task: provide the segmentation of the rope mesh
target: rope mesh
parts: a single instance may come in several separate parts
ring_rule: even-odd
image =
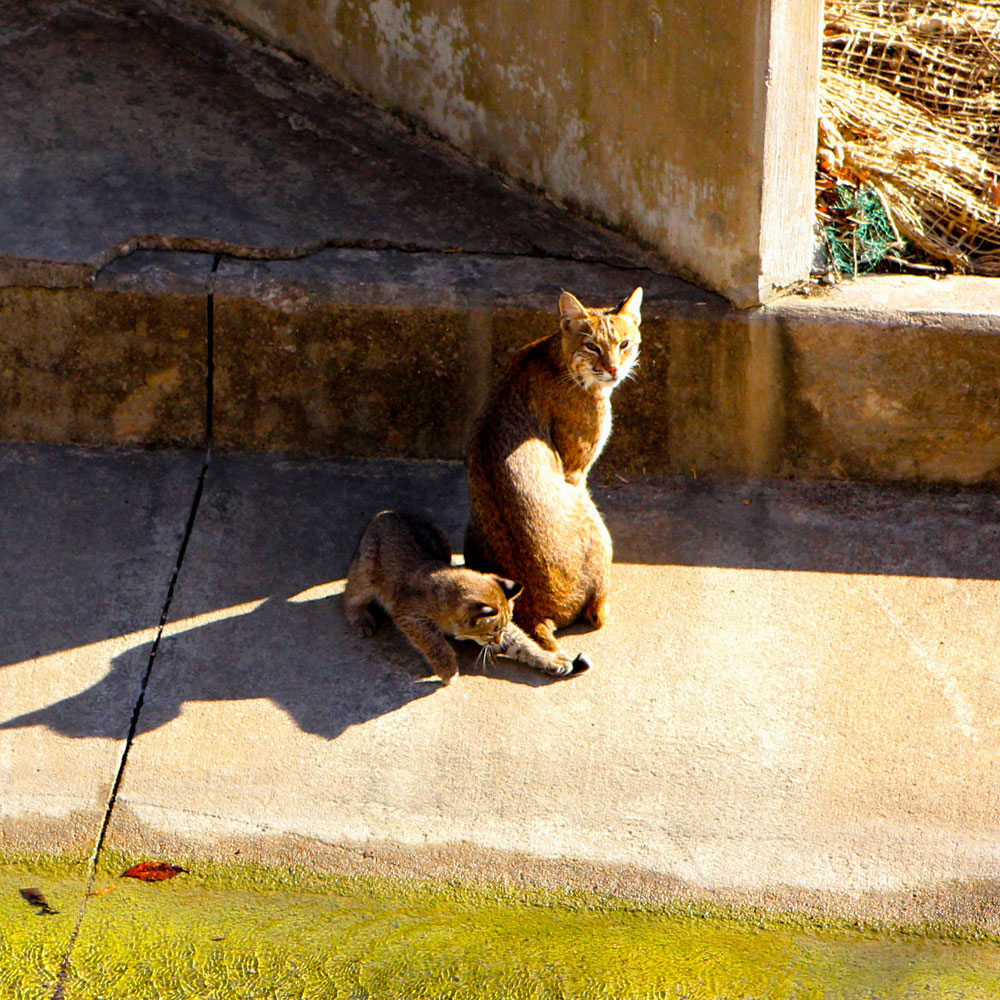
[[[817,214],[837,268],[850,273],[875,267],[891,250],[948,262],[953,271],[1000,276],[1000,0],[963,3],[946,0],[826,0],[817,183]]]

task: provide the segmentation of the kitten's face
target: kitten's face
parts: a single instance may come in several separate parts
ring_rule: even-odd
[[[641,336],[639,330],[642,288],[636,288],[618,307],[606,309],[586,309],[570,292],[563,292],[560,301],[563,354],[569,373],[574,382],[586,390],[608,393],[630,375],[638,359]]]
[[[463,569],[453,571],[452,582],[452,593],[448,596],[451,611],[448,631],[458,639],[471,639],[482,645],[495,645],[499,643],[502,633],[511,620],[513,612],[513,602],[522,589],[519,584],[492,574]]]

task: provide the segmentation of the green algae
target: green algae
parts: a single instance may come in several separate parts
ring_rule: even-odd
[[[170,858],[192,872],[162,883],[143,883],[117,876],[140,859],[109,856],[96,872],[62,987],[65,1000],[201,997],[348,1000],[407,998],[494,1000],[687,998],[691,1000],[832,1000],[907,1000],[913,996],[973,1000],[1000,995],[1000,942],[990,936],[928,928],[892,929],[690,905],[654,908],[608,897],[432,882],[411,882],[316,874],[303,869],[208,864],[199,860]],[[52,997],[86,885],[79,868],[22,861],[0,865],[0,997]],[[60,913],[42,917],[18,895],[26,884],[40,889]]]
[[[19,859],[9,863],[0,863],[0,997],[11,1000],[51,998],[58,983],[61,970],[75,928],[88,881],[88,863],[40,857]],[[56,913],[42,913],[39,907],[30,905],[21,895],[21,889],[38,888]]]

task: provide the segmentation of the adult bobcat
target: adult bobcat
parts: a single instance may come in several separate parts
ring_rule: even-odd
[[[587,489],[586,475],[605,444],[611,428],[610,394],[631,372],[639,355],[642,289],[638,287],[616,307],[588,309],[565,290],[560,297],[560,330],[519,350],[475,424],[467,458],[471,513],[464,544],[466,566],[514,578],[525,587],[514,609],[514,620],[546,650],[559,650],[553,631],[583,618],[597,629],[604,624],[613,543]]]

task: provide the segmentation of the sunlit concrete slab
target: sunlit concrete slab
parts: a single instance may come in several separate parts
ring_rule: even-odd
[[[571,681],[550,681],[510,665],[479,671],[469,650],[458,682],[445,689],[428,680],[418,657],[391,627],[365,641],[346,632],[340,595],[349,554],[368,515],[390,505],[428,511],[460,543],[466,504],[462,466],[452,463],[295,462],[257,456],[215,458],[109,829],[107,845],[127,852],[295,860],[337,870],[473,877],[597,888],[652,899],[699,897],[918,920],[930,917],[997,927],[991,900],[1000,884],[1000,803],[991,769],[1000,752],[1000,687],[995,666],[1000,600],[996,553],[1000,500],[991,494],[803,484],[720,486],[693,480],[607,486],[598,495],[617,543],[613,617],[602,632],[567,635],[566,646],[591,655],[596,667]]]
[[[93,851],[102,826],[194,496],[202,459],[195,453],[107,452],[25,445],[2,445],[0,451],[0,550],[3,554],[0,596],[0,850],[5,854],[40,851],[83,856]]]

